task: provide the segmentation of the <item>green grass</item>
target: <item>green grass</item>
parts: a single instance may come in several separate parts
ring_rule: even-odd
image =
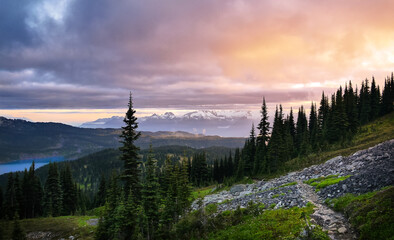
[[[316,188],[316,191],[320,191],[320,189],[321,189],[328,186],[336,184],[350,177],[352,175],[350,175],[339,177],[339,175],[329,175],[325,177],[320,177],[312,179],[310,179],[306,181],[303,182],[306,183]]]
[[[270,179],[275,178],[292,171],[297,171],[309,166],[323,163],[328,160],[337,156],[348,156],[360,150],[363,150],[394,138],[394,112],[377,119],[370,123],[361,127],[359,131],[350,142],[341,143],[330,145],[321,149],[321,151],[304,156],[295,158],[285,163],[283,168],[279,172],[272,174],[261,175],[259,178]]]
[[[348,194],[339,198],[329,200],[328,202],[335,210],[343,212],[349,219],[351,223],[360,233],[360,239],[394,239],[394,186],[390,186],[378,191],[368,193],[357,196],[352,194]]]
[[[280,196],[284,196],[285,194],[286,193],[282,193],[280,194],[276,194],[272,196],[272,198],[276,198]]]
[[[25,233],[42,231],[40,232],[50,232],[58,237],[55,239],[63,238],[68,239],[69,236],[78,236],[78,239],[94,239],[94,231],[96,228],[96,226],[91,226],[86,223],[87,220],[97,217],[91,216],[62,216],[60,217],[37,218],[31,219],[26,219],[20,220],[20,223],[25,232]],[[4,239],[10,239],[13,229],[13,221],[8,221],[0,220],[0,225],[3,226],[4,234]]]
[[[278,187],[281,188],[289,186],[295,185],[298,183],[294,181],[295,182],[289,182],[291,183],[284,184]]]
[[[211,190],[215,187],[213,186],[207,186],[209,187],[198,188],[193,190],[191,194],[191,198],[193,198],[190,200],[194,200],[199,198],[203,198],[207,195],[208,195],[213,191]]]
[[[300,236],[300,234],[306,226],[305,220],[301,217],[303,212],[304,212],[308,215],[313,212],[313,206],[302,208],[298,208],[271,210],[267,210],[256,217],[251,215],[244,217],[243,222],[237,225],[228,227],[225,229],[210,233],[206,239],[224,240],[239,239],[247,240],[262,239],[295,239]],[[319,239],[328,239],[327,235],[323,233],[323,238]]]

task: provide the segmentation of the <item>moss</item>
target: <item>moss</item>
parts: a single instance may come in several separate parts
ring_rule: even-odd
[[[306,228],[306,223],[302,217],[302,212],[305,212],[307,216],[313,212],[313,206],[310,207],[285,209],[271,210],[267,210],[256,217],[245,217],[241,223],[235,226],[230,226],[221,230],[211,232],[206,239],[242,239],[246,240],[251,239],[295,239],[300,237],[300,233]],[[328,239],[327,234],[316,228],[314,235],[322,237],[318,238],[309,238],[312,239]]]
[[[281,188],[289,186],[295,185],[298,183],[294,181],[295,182],[289,182],[291,183],[284,184],[278,187]]]
[[[344,212],[349,218],[351,223],[356,227],[360,234],[360,239],[391,239],[394,235],[394,187],[390,186],[381,190],[364,194],[358,196],[349,194],[339,198],[330,200],[329,202],[334,208],[336,210]]]
[[[217,204],[211,203],[212,204],[208,204],[205,208],[206,213],[209,215],[210,215],[217,212]]]
[[[352,175],[350,175],[339,177],[339,175],[329,175],[325,177],[320,177],[312,179],[303,182],[305,183],[315,187],[316,189],[316,191],[320,191],[320,189],[321,189],[328,186],[333,185],[345,180],[351,176]]]
[[[272,198],[276,198],[280,196],[284,196],[286,194],[282,193],[280,194],[276,194],[272,196]]]
[[[94,233],[93,233],[97,226],[91,226],[86,223],[87,220],[98,217],[92,216],[62,216],[60,217],[54,217],[40,218],[26,219],[20,220],[21,227],[27,232],[25,233],[42,231],[43,232],[51,232],[53,236],[57,236],[59,238],[67,238],[72,235],[73,236],[77,235],[82,239],[94,239]],[[12,221],[8,221],[0,220],[0,225],[4,226],[4,239],[10,239],[13,227]]]

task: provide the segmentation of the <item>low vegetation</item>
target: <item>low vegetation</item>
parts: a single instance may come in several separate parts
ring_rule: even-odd
[[[336,184],[350,177],[351,175],[344,176],[334,175],[327,175],[329,176],[311,179],[304,182],[316,188],[316,191],[321,191],[319,190],[328,186]]]
[[[270,210],[266,209],[264,205],[250,203],[246,209],[239,209],[232,211],[225,211],[215,216],[216,205],[212,204],[208,205],[204,210],[198,210],[190,214],[184,218],[175,226],[174,237],[177,239],[265,239],[294,239],[298,238],[303,239],[329,239],[326,233],[317,227],[313,230],[306,231],[308,218],[305,220],[303,216],[307,216],[313,212],[313,207],[310,203],[306,208],[298,208]]]
[[[348,194],[342,197],[329,200],[328,202],[335,210],[343,212],[349,219],[352,225],[357,229],[360,234],[360,239],[394,239],[394,216],[393,212],[394,208],[394,187],[390,186],[379,191],[364,194],[357,196],[352,194]]]
[[[62,238],[69,239],[70,236],[78,237],[80,239],[94,239],[94,233],[96,226],[87,225],[87,221],[97,217],[91,216],[62,216],[60,217],[37,218],[29,219],[23,219],[19,221],[20,224],[25,233],[29,234],[36,232],[41,232],[50,233],[52,237],[58,239]],[[14,228],[14,222],[10,221],[0,220],[0,224],[3,228],[3,239],[10,239]]]

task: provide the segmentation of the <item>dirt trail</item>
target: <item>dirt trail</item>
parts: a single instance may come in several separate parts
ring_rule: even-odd
[[[311,203],[316,206],[315,211],[310,217],[313,219],[310,221],[321,226],[322,226],[323,230],[327,231],[330,238],[334,240],[340,240],[357,239],[357,236],[347,219],[340,213],[336,212],[324,204],[317,194],[315,192],[314,188],[306,184],[299,180],[296,180],[298,184],[299,190],[304,198]]]

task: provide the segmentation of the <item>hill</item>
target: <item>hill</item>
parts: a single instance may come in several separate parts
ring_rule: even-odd
[[[57,163],[59,168],[62,169],[66,163],[70,165],[72,171],[73,179],[80,185],[82,189],[90,191],[96,191],[99,183],[100,178],[103,174],[108,179],[113,170],[119,172],[120,172],[123,167],[123,162],[119,159],[120,153],[117,149],[106,149],[88,155],[72,161],[60,162]],[[182,158],[192,157],[196,153],[204,152],[206,155],[208,163],[212,163],[213,159],[221,158],[227,155],[228,157],[231,148],[221,147],[213,147],[198,149],[185,146],[176,146],[162,146],[154,148],[153,149],[154,158],[158,161],[158,166],[161,167],[164,163],[167,156],[170,156],[173,161],[178,161]],[[36,175],[40,177],[42,183],[44,183],[47,177],[48,170],[48,166],[44,166],[36,170]],[[0,187],[5,190],[8,177],[8,174],[0,175]],[[147,149],[140,150],[140,156],[143,161],[145,161],[149,150]]]
[[[119,141],[120,129],[94,129],[80,128],[58,123],[35,123],[23,120],[14,120],[0,117],[0,162],[5,162],[35,158],[41,158],[55,156],[61,156],[67,159],[75,159],[82,156],[108,148],[116,148],[120,146]],[[220,146],[232,148],[244,146],[244,138],[225,138],[217,136],[207,136],[199,134],[193,134],[185,132],[162,132],[142,132],[142,135],[136,144],[143,149],[148,148],[150,143],[154,146],[174,145],[187,146],[195,148],[204,148],[214,146]]]

